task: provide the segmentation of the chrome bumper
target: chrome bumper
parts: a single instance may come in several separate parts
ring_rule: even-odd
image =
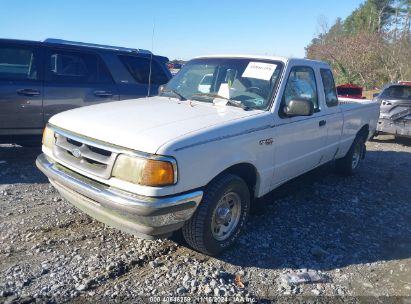
[[[99,221],[128,233],[134,234],[144,238],[151,238],[166,237],[183,226],[184,222],[192,216],[203,196],[203,192],[199,191],[168,197],[147,197],[115,189],[92,180],[56,163],[49,161],[45,154],[42,154],[37,157],[36,163],[37,167],[48,177],[51,183],[60,193],[65,198],[78,208]]]

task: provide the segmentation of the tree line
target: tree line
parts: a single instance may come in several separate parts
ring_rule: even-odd
[[[401,80],[411,80],[411,0],[367,0],[351,13],[345,20],[338,18],[332,26],[328,26],[325,21],[320,21],[320,32],[305,49],[307,58],[327,61],[333,68],[337,84],[350,83],[357,84],[367,88],[381,88],[384,84]]]

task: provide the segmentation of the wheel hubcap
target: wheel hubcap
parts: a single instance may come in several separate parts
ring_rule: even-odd
[[[224,195],[217,204],[217,205],[213,213],[211,227],[214,238],[220,241],[227,239],[233,233],[237,227],[240,219],[241,213],[241,201],[240,197],[237,193],[233,192],[229,192]]]
[[[229,208],[219,208],[216,213],[216,222],[219,224],[226,224],[230,222],[232,216],[232,212],[231,211]]]

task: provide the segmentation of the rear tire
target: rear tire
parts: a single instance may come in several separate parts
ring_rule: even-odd
[[[346,155],[342,158],[336,160],[335,163],[336,167],[336,171],[340,174],[348,176],[355,174],[358,168],[361,161],[364,157],[365,153],[365,141],[363,137],[357,135],[355,138],[353,143]]]
[[[215,256],[219,254],[233,245],[240,235],[245,225],[248,218],[250,207],[250,192],[248,186],[243,179],[235,175],[227,173],[219,176],[206,187],[203,198],[195,213],[184,225],[182,229],[184,238],[190,246],[196,250],[208,255]]]

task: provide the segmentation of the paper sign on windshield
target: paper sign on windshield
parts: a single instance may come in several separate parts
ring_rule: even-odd
[[[249,63],[242,75],[242,77],[250,78],[254,78],[264,80],[270,80],[277,66],[276,64],[265,63],[259,62],[249,62]]]

